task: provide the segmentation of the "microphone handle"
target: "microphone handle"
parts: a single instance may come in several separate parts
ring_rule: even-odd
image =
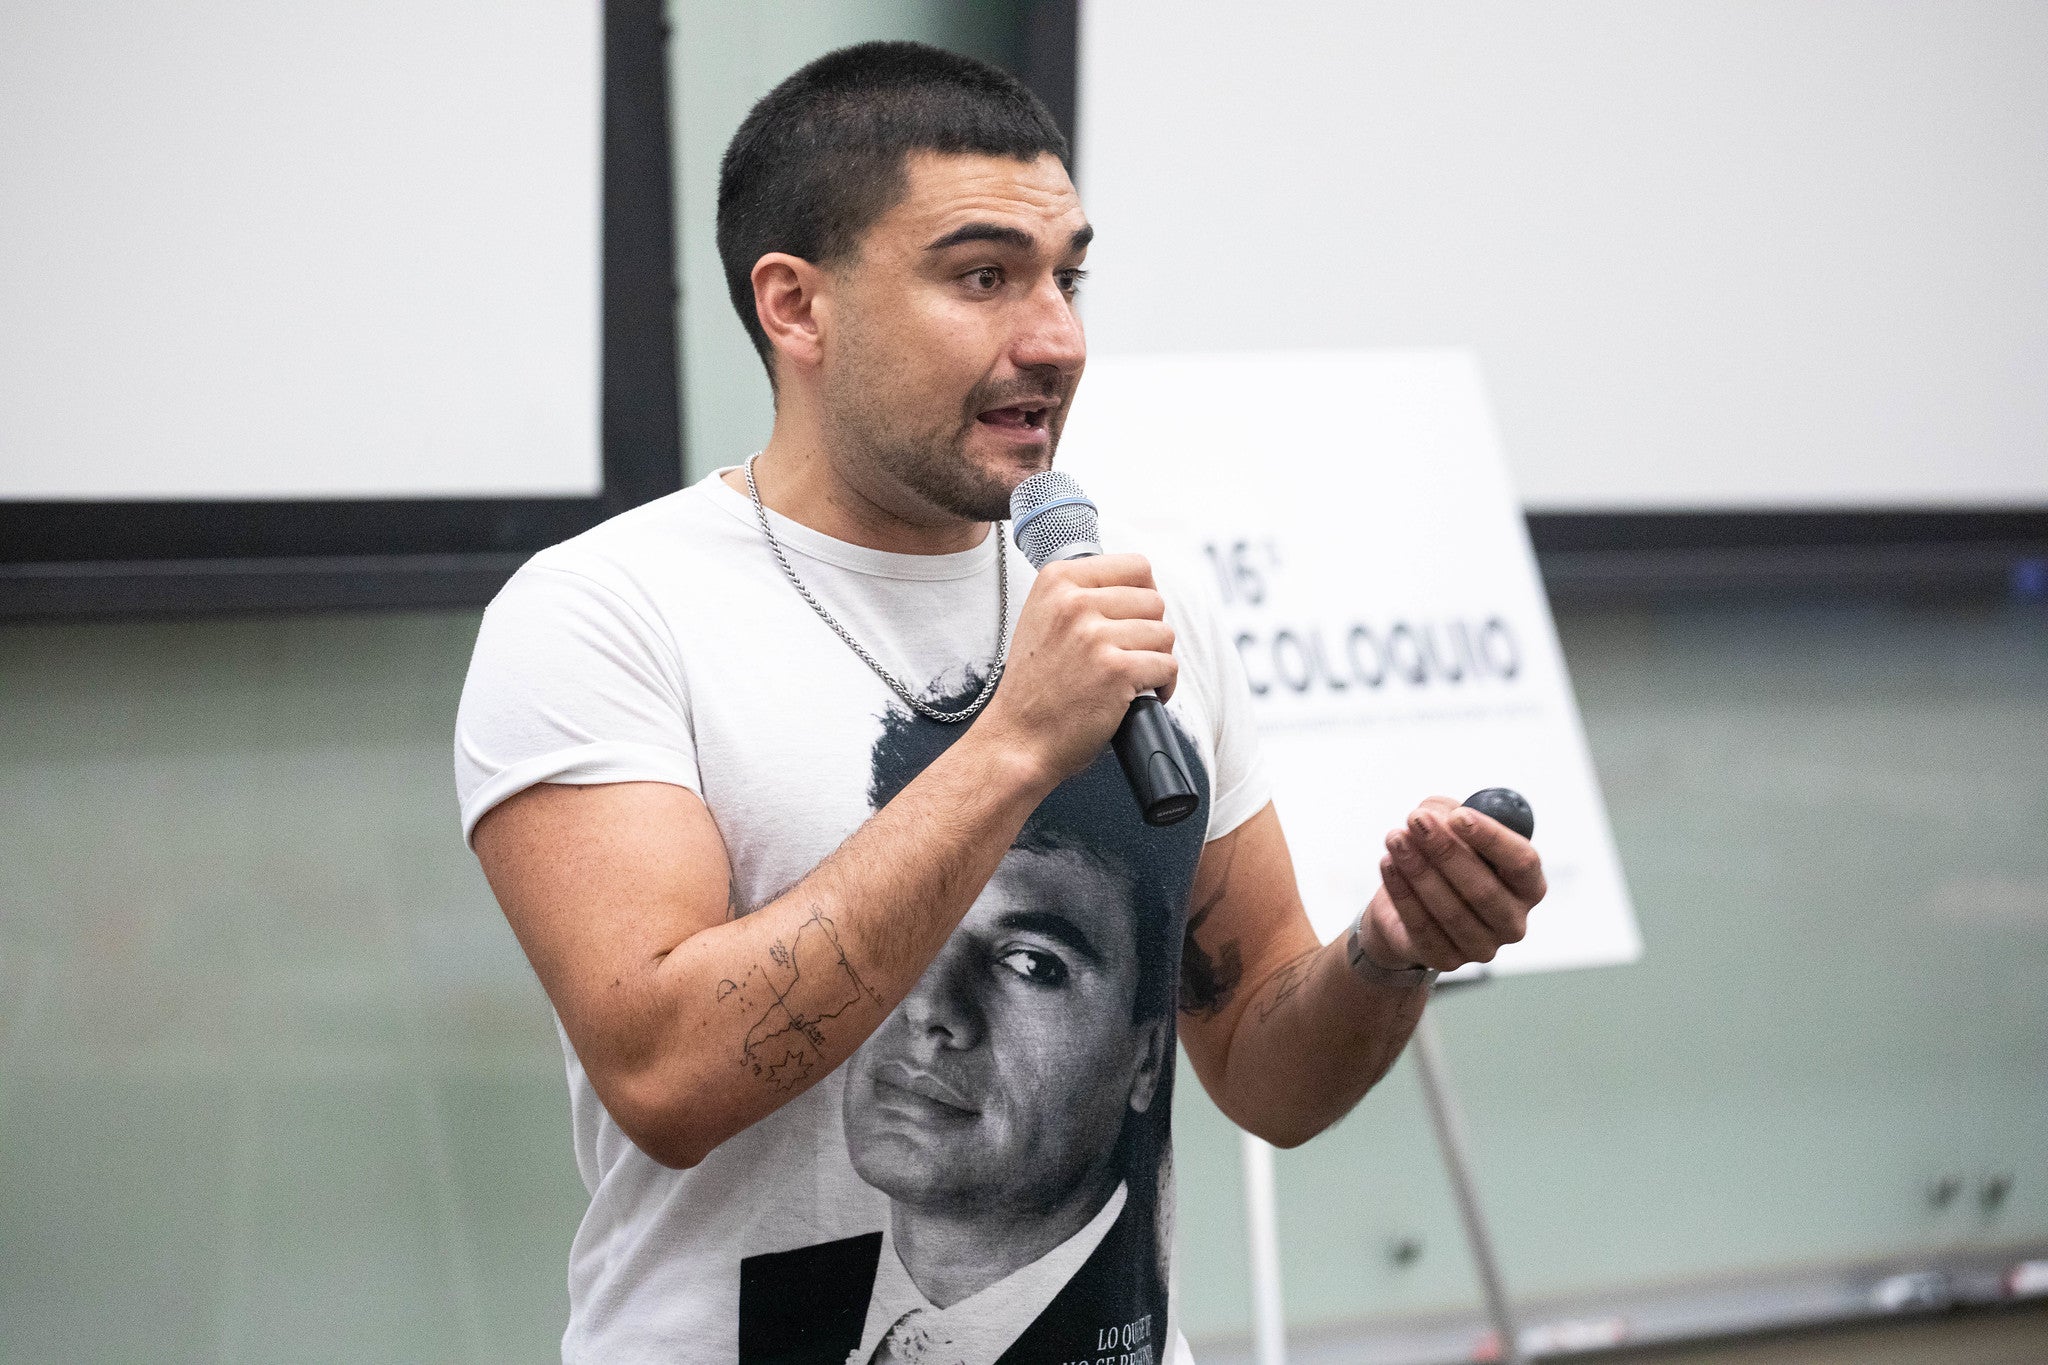
[[[1158,827],[1173,825],[1193,813],[1199,805],[1198,796],[1185,769],[1166,708],[1156,695],[1148,691],[1133,700],[1111,743],[1146,824]]]

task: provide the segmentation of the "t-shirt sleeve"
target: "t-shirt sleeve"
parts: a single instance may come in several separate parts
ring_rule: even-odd
[[[521,568],[484,613],[458,711],[454,748],[455,776],[465,842],[484,813],[523,789],[544,782],[583,785],[658,780],[702,793],[687,697],[674,644],[650,610],[591,576],[538,559]]]
[[[1217,714],[1215,744],[1217,770],[1212,780],[1211,813],[1207,837],[1212,840],[1230,832],[1264,808],[1271,801],[1271,790],[1257,733],[1248,681],[1235,646],[1219,631],[1211,664]]]
[[[1196,685],[1210,717],[1214,770],[1211,774],[1211,805],[1206,839],[1213,840],[1231,832],[1262,809],[1271,799],[1271,789],[1262,754],[1248,679],[1211,584],[1200,568],[1181,557],[1160,556],[1159,567],[1171,577],[1160,580],[1175,608],[1171,615],[1178,635],[1177,652],[1181,659],[1181,685]]]

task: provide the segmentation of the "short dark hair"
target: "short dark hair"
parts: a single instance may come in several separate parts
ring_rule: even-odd
[[[717,208],[717,244],[733,305],[773,379],[772,349],[756,313],[750,272],[762,255],[780,251],[822,266],[849,258],[872,223],[902,198],[906,188],[905,157],[914,150],[1006,156],[1027,162],[1047,152],[1067,161],[1068,143],[1044,105],[1016,78],[987,62],[912,41],[862,43],[830,52],[793,73],[754,105],[729,144],[722,160]]]
[[[1208,777],[1190,740],[1173,724],[1202,803],[1198,813],[1174,830],[1146,826],[1116,758],[1107,747],[1089,767],[1062,782],[1029,816],[1012,846],[1020,851],[1073,853],[1096,865],[1131,896],[1137,971],[1134,1019],[1171,1018],[1174,1009],[1185,899],[1201,854],[1208,811]],[[871,751],[870,805],[879,811],[956,740],[966,727],[941,723],[893,706]],[[939,709],[956,710],[968,705],[980,690],[981,679],[970,675],[960,690],[926,698]]]

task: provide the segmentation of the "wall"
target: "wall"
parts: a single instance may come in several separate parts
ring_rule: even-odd
[[[476,618],[440,613],[211,623],[9,627],[0,636],[0,1189],[0,1360],[273,1360],[282,1341],[349,1359],[544,1359],[563,1319],[563,1257],[582,1199],[569,1154],[560,1055],[537,987],[456,834],[447,731]],[[1512,1285],[1528,1295],[1624,1286],[1947,1246],[2048,1241],[2048,804],[2048,621],[2035,611],[1840,609],[1568,613],[1562,632],[1650,950],[1641,966],[1494,983],[1438,1005]],[[1412,1077],[1404,1065],[1340,1128],[1279,1161],[1289,1315],[1302,1327],[1468,1304],[1474,1292]],[[1249,1319],[1234,1133],[1190,1085],[1180,1089],[1181,1268],[1187,1329],[1200,1340],[1241,1335]],[[1928,1179],[2004,1171],[2020,1180],[1999,1214],[1925,1205]],[[1405,1268],[1388,1254],[1406,1236],[1424,1248]]]
[[[460,613],[229,622],[0,628],[0,1101],[0,1360],[540,1360],[566,1314],[563,1260],[583,1199],[568,1149],[562,1065],[542,996],[460,839],[449,774],[450,723],[476,616]]]

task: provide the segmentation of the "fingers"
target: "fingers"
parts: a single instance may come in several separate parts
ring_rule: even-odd
[[[1497,951],[1501,940],[1484,924],[1418,848],[1406,830],[1392,831],[1385,842],[1395,870],[1405,878],[1424,917],[1457,949],[1459,964],[1471,961],[1490,961]],[[1417,926],[1416,919],[1403,916],[1413,934]]]
[[[1174,630],[1162,621],[1146,617],[1129,618],[1097,618],[1082,627],[1097,648],[1104,650],[1108,656],[1105,661],[1111,667],[1121,671],[1131,680],[1135,692],[1150,688],[1159,690],[1162,696],[1168,695],[1179,668],[1173,654],[1176,638]]]
[[[1154,584],[1149,564],[1139,555],[1099,556],[1047,565],[1034,579],[1009,641],[1005,679],[976,723],[1022,745],[1040,762],[1041,771],[1056,778],[1072,774],[1093,761],[1139,694],[1150,691],[1165,699],[1173,694],[1178,673],[1173,630],[1165,622],[1165,604]]]
[[[1177,679],[1178,663],[1173,656],[1176,634],[1164,621],[1165,601],[1154,588],[1123,582],[1097,587],[1081,586],[1071,580],[1055,586],[1065,594],[1062,604],[1072,629],[1090,636],[1097,645],[1118,654],[1111,664],[1129,681],[1134,695],[1149,689],[1164,699],[1171,698]],[[1127,562],[1118,575],[1124,578],[1141,577],[1149,584],[1150,568],[1140,556],[1112,557]]]
[[[1161,701],[1170,700],[1177,685],[1178,662],[1172,655],[1145,655],[1144,671],[1139,677],[1138,692],[1153,691]]]
[[[1547,885],[1540,859],[1531,842],[1481,812],[1467,808],[1457,808],[1446,817],[1457,836],[1488,863],[1510,890],[1527,904],[1533,905],[1545,896]]]
[[[1097,641],[1118,649],[1171,653],[1175,643],[1175,631],[1163,621],[1146,618],[1120,619],[1109,618],[1100,621],[1093,627]]]
[[[1439,812],[1425,808],[1412,813],[1407,830],[1412,841],[1456,896],[1475,913],[1499,943],[1518,941],[1525,933],[1528,906],[1485,860],[1452,833],[1452,822]]]
[[[1046,610],[1070,625],[1088,617],[1163,620],[1165,613],[1165,598],[1151,585],[1149,567],[1144,571],[1142,582],[1113,581],[1098,583],[1082,576],[1076,565],[1097,563],[1098,559],[1064,562],[1047,567],[1032,586],[1031,597],[1044,600]],[[1142,566],[1145,562],[1137,556],[1121,556]]]
[[[1152,589],[1156,587],[1149,561],[1142,555],[1120,553],[1097,555],[1057,562],[1040,571],[1040,577],[1053,576],[1087,588],[1122,586]]]
[[[1437,926],[1410,884],[1390,860],[1383,859],[1380,867],[1385,895],[1375,897],[1368,912],[1379,939],[1386,945],[1388,960],[1380,965],[1392,967],[1410,963],[1447,971],[1463,965],[1467,960]]]
[[[1410,816],[1408,825],[1387,835],[1388,859],[1382,864],[1384,877],[1390,872],[1402,878],[1404,894],[1394,899],[1412,936],[1420,915],[1468,961],[1490,962],[1503,945],[1521,940],[1526,934],[1528,912],[1544,893],[1540,860],[1528,842],[1476,812],[1453,806],[1447,798],[1431,797]],[[1461,836],[1468,825],[1475,831],[1474,840],[1502,858],[1507,871],[1498,870]]]
[[[1080,590],[1079,603],[1108,619],[1143,619],[1160,620],[1164,618],[1165,604],[1163,596],[1154,589],[1121,585]]]
[[[1168,652],[1131,650],[1125,652],[1121,661],[1125,676],[1131,685],[1133,697],[1148,690],[1155,692],[1162,700],[1169,699],[1177,682],[1178,660]]]

